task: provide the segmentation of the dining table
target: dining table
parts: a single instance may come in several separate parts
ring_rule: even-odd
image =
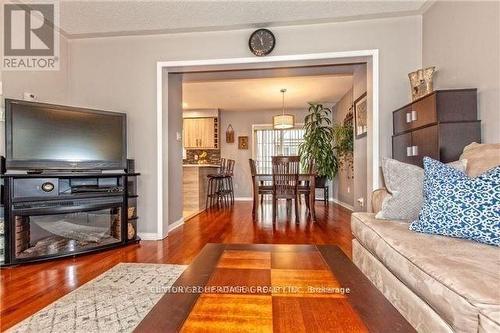
[[[309,186],[310,195],[309,196],[309,212],[312,222],[316,222],[315,205],[315,183],[316,173],[299,173],[298,177],[300,182],[306,182]],[[253,196],[255,211],[257,212],[260,202],[258,192],[258,187],[261,182],[273,182],[273,175],[265,173],[257,173],[254,178],[253,187]]]

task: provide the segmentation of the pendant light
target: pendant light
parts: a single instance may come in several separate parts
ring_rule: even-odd
[[[274,116],[273,117],[273,128],[276,129],[289,129],[294,127],[295,119],[294,115],[289,114],[285,114],[285,94],[287,90],[288,89],[281,89],[280,91],[282,94],[282,114]]]

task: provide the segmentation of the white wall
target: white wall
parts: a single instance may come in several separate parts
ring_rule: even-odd
[[[182,141],[177,139],[177,134],[182,132],[183,121],[182,114],[182,74],[169,74],[167,83],[168,91],[164,95],[168,107],[164,108],[170,111],[168,115],[164,115],[163,119],[168,118],[168,135],[163,135],[164,140],[163,145],[164,156],[168,156],[168,163],[164,161],[163,166],[164,170],[163,174],[168,176],[168,202],[163,200],[164,209],[165,213],[168,206],[168,220],[164,219],[163,228],[163,234],[166,235],[168,225],[176,222],[182,219],[183,205],[183,196],[178,193],[182,193],[183,179],[182,156]]]
[[[358,139],[354,138],[353,166],[353,170],[349,170],[345,167],[341,168],[336,178],[331,186],[332,190],[330,192],[333,199],[352,207],[354,211],[366,211],[366,204],[363,208],[356,199],[363,198],[365,202],[368,200],[367,189],[369,187],[367,170],[368,162],[368,149],[367,136]],[[334,107],[334,111],[333,118],[335,122],[342,123],[345,117],[353,104],[353,102],[367,92],[367,66],[363,64],[354,66],[353,75],[353,86]]]
[[[154,232],[156,228],[156,189],[158,185],[156,177],[156,61],[242,57],[249,56],[247,40],[251,30],[229,31],[167,35],[120,37],[74,40],[70,41],[70,96],[72,104],[127,112],[129,116],[129,155],[136,159],[137,168],[142,174],[139,190],[141,194],[139,209],[143,212],[139,232]],[[392,132],[391,111],[409,101],[407,73],[421,66],[421,16],[409,17],[301,26],[280,27],[272,28],[277,37],[277,46],[272,54],[277,55],[374,49],[380,49],[380,62],[381,157],[390,155],[390,139]]]
[[[354,204],[354,171],[349,166],[345,165],[338,169],[338,173],[334,180],[330,184],[330,197],[339,202],[352,207]],[[334,123],[342,123],[348,113],[353,102],[353,89],[351,88],[346,93],[335,105],[332,109],[332,117]]]
[[[366,201],[372,196],[368,196],[368,190],[371,193],[370,185],[367,181],[368,177],[367,169],[368,165],[368,136],[363,137],[358,139],[354,138],[354,181],[353,196],[354,200],[353,205],[354,211],[366,211],[368,206]],[[353,74],[353,102],[367,92],[367,66],[363,65],[364,66],[357,66]],[[362,206],[357,199],[363,199],[364,204]]]
[[[454,88],[478,88],[479,116],[482,121],[482,140],[487,143],[500,143],[500,1],[438,1],[423,14],[423,66],[430,66],[434,65],[438,67],[435,83],[435,89]]]

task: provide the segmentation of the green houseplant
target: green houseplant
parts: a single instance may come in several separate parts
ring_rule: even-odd
[[[353,125],[351,120],[350,122],[338,123],[334,124],[332,128],[334,145],[334,149],[338,160],[339,167],[345,170],[350,171],[351,177],[353,173],[353,160],[354,138]]]
[[[304,118],[304,130],[305,128],[304,140],[299,147],[299,154],[301,158],[302,167],[306,169],[310,161],[314,161],[317,174],[316,187],[324,187],[327,179],[332,180],[337,174],[339,165],[338,160],[335,154],[333,143],[333,134],[331,116],[331,110],[321,104],[310,103],[308,115]]]

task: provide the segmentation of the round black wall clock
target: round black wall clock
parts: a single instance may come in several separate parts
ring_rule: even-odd
[[[252,53],[257,56],[265,56],[271,53],[274,48],[276,43],[276,39],[274,35],[270,30],[266,29],[258,29],[252,33],[249,39],[249,47]]]

